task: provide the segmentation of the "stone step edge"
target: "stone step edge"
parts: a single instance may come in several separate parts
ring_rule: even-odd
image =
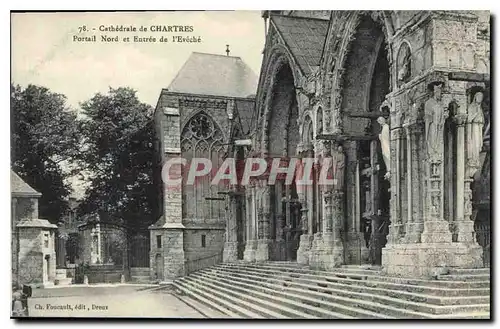
[[[381,284],[385,285],[398,286],[397,290],[406,288],[415,287],[422,288],[430,290],[459,290],[482,289],[490,289],[488,288],[459,288],[441,287],[434,285],[423,286],[415,284],[402,283],[380,280],[359,280],[348,278],[335,277],[327,276],[323,276],[314,274],[302,273],[301,276],[304,276],[316,278],[322,278],[325,282],[330,283],[333,281],[328,281],[328,279],[332,280],[348,282],[355,283],[359,286],[366,286],[364,283],[368,282],[376,284]],[[269,273],[275,275],[278,273],[282,275],[298,274],[293,272],[273,271],[272,269],[256,267],[240,267],[230,266],[218,265],[210,268],[231,268],[237,270],[257,271],[258,272]],[[448,280],[443,282],[449,282]]]
[[[442,314],[450,314],[446,312],[451,312],[461,308],[466,309],[469,307],[471,308],[476,307],[485,307],[490,305],[488,304],[458,305],[433,305],[422,303],[418,303],[400,300],[388,297],[387,299],[391,299],[399,304],[418,304],[419,308],[429,309],[430,311],[401,309],[395,305],[388,305],[382,304],[378,302],[366,302],[363,300],[340,296],[334,296],[334,299],[347,301],[348,302],[360,304],[367,304],[372,305],[377,304],[376,306],[383,309],[388,309],[393,312],[406,313],[412,313],[420,317],[427,317],[431,315]],[[226,280],[236,284],[244,284],[240,282],[228,279]],[[323,295],[321,293],[317,292],[308,291],[309,294]],[[217,276],[212,274],[211,276],[213,281],[217,282]],[[296,292],[305,291],[305,290],[295,288]],[[276,291],[276,289],[266,288],[267,289]],[[373,312],[369,310],[365,309],[367,312]],[[304,296],[295,295],[301,298]],[[331,302],[333,304],[337,304],[339,303]],[[249,286],[249,283],[244,285]]]
[[[313,275],[338,279],[350,279],[355,281],[360,282],[367,280],[379,282],[401,283],[395,281],[408,281],[417,282],[413,285],[418,285],[418,282],[431,283],[431,285],[423,285],[426,287],[436,287],[436,285],[432,285],[432,283],[437,284],[441,284],[445,285],[452,284],[482,284],[489,283],[488,281],[470,282],[465,281],[437,280],[426,280],[411,278],[405,278],[386,276],[354,275],[347,275],[342,273],[338,273],[325,271],[301,270],[301,271],[306,273],[298,273],[292,268],[280,267],[276,267],[260,265],[251,265],[249,262],[248,265],[234,265],[230,263],[216,265],[215,267],[219,267],[223,266],[236,268],[241,267],[255,269],[261,269],[270,271],[272,270],[284,272],[288,273]],[[357,277],[363,277],[363,280],[355,280],[351,278],[342,278],[337,276],[342,276],[346,277],[350,276]],[[394,280],[375,280],[378,278],[385,278],[396,279]],[[372,277],[376,279],[374,279],[367,277]]]
[[[266,299],[263,299],[250,294],[248,295],[243,294],[243,293],[230,290],[231,286],[223,285],[219,282],[215,282],[211,281],[207,283],[204,278],[194,277],[191,276],[187,278],[196,282],[201,285],[205,284],[205,285],[209,286],[214,290],[221,290],[226,291],[222,294],[228,295],[227,291],[230,291],[230,294],[235,294],[239,296],[245,296],[245,298],[238,297],[232,297],[237,298],[244,304],[250,303],[244,299],[250,299],[252,304],[260,306],[262,304],[268,307],[273,307],[278,310],[293,314],[297,316],[293,319],[306,318],[317,318],[317,316],[306,313],[299,310],[293,309],[288,306],[280,304],[275,303]],[[285,315],[276,311],[268,309],[267,312],[273,312],[279,315],[273,315],[274,318],[279,318],[284,317],[289,318],[289,315]]]
[[[185,277],[179,280],[186,280],[192,283],[197,284],[197,286],[204,290],[208,293],[212,293],[216,292],[220,295],[224,296],[224,298],[235,300],[248,305],[253,309],[252,314],[256,310],[261,313],[266,314],[272,318],[288,318],[288,316],[284,315],[268,309],[264,308],[263,305],[268,304],[264,301],[254,297],[250,296],[245,296],[252,301],[250,302],[245,300],[241,298],[231,296],[231,294],[228,294],[228,289],[220,287],[214,286],[205,282],[201,282],[197,280],[193,280],[189,277]],[[295,309],[288,313],[301,313],[299,312],[295,312]],[[211,290],[207,292],[208,288],[205,286],[210,286]],[[290,309],[284,311],[290,311]],[[242,295],[238,293],[237,295]]]
[[[393,318],[389,316],[364,309],[357,309],[350,306],[329,301],[316,300],[316,299],[310,297],[306,297],[291,293],[287,293],[281,292],[275,289],[260,287],[269,291],[270,294],[275,293],[279,293],[286,296],[291,295],[298,298],[304,299],[320,304],[329,304],[343,310],[352,311],[370,316],[370,317],[385,318]],[[296,306],[300,306],[313,311],[317,311],[317,309],[326,313],[333,313],[330,315],[337,316],[348,317],[353,318],[354,316],[341,313],[337,311],[331,311],[322,307],[316,307],[311,305],[296,301],[287,300],[283,297],[279,297],[273,296],[273,300],[278,300],[285,303],[290,303],[299,304]],[[231,283],[224,283],[218,282],[216,277],[212,276],[209,278],[202,276],[198,277],[198,279],[203,282],[206,280],[210,280],[211,283],[216,283],[224,285],[226,287],[232,287]],[[261,296],[268,297],[265,292],[257,291],[259,292],[253,291]],[[241,287],[237,287],[244,291],[251,292],[252,290],[247,288]],[[251,284],[245,284],[245,286],[251,288]],[[236,286],[241,285],[241,283],[235,282]]]
[[[264,289],[272,293],[277,293],[285,296],[285,297],[279,297],[280,300],[284,300],[286,296],[292,296],[299,299],[304,299],[314,303],[331,305],[331,306],[352,312],[363,313],[372,317],[390,319],[394,318],[393,317],[378,313],[370,310],[353,308],[352,306],[348,305],[340,304],[330,300],[317,299],[313,297],[300,295],[292,292],[285,292],[281,289],[274,289],[279,287],[272,288],[259,285],[260,289]],[[315,306],[299,301],[294,300],[284,301],[287,302],[293,303],[316,312],[318,308],[322,311],[328,311],[332,315],[337,317],[339,316],[345,318],[355,318],[357,317],[336,311],[332,311],[326,308]],[[251,290],[240,286],[243,285],[250,288],[253,286],[249,283],[244,283],[237,281],[230,280],[225,277],[223,284],[230,287],[235,286],[246,291],[250,291]],[[197,276],[201,280],[209,280],[213,283],[218,283],[217,277],[213,275],[209,277],[205,276]],[[259,291],[260,295],[265,295],[265,292]],[[296,291],[300,289],[292,289]],[[308,291],[308,293],[314,293],[309,291]]]
[[[478,298],[484,298],[490,296],[444,296],[444,297],[413,292],[380,288],[376,288],[367,286],[358,286],[358,288],[374,291],[372,294],[398,300],[401,300],[397,298],[383,293],[385,292],[392,292],[399,295],[402,295],[407,298],[414,296],[415,297],[431,299],[435,299],[434,303],[427,303],[430,305],[434,306],[451,305],[449,304],[437,303],[442,300],[464,300]],[[297,282],[293,282],[294,285],[303,287],[306,289],[310,288],[328,290],[333,292],[338,291],[348,291],[353,285],[348,285],[336,283],[328,283],[326,284],[343,286],[347,289],[343,289],[340,287],[336,287],[339,289],[328,287],[322,287],[318,285],[310,285]],[[256,273],[248,272],[231,272],[230,270],[220,271],[226,273],[234,273],[241,274],[249,278],[261,278],[260,276],[254,275]],[[289,284],[289,282],[284,279],[277,277],[269,278],[267,279],[272,281],[281,282]],[[302,280],[323,284],[324,282],[308,279],[304,279]],[[362,292],[349,291],[350,293],[363,294]],[[450,304],[453,305],[464,305],[462,304]],[[210,270],[214,271],[215,269]]]
[[[368,305],[375,306],[381,309],[386,310],[400,314],[410,314],[416,316],[420,318],[426,318],[433,314],[431,313],[418,311],[414,310],[410,310],[389,305],[381,304],[377,302],[368,302],[363,300],[340,296],[322,296],[322,294],[318,292],[312,291],[307,291],[307,293],[311,295],[315,295],[323,297],[333,297],[325,304],[333,304],[339,308],[348,309],[354,310],[361,313],[369,313],[371,316],[379,314],[387,318],[394,318],[394,315],[387,315],[386,313],[376,312],[369,309],[363,308]],[[294,295],[300,298],[307,299],[298,293],[305,290],[294,288],[290,288],[296,292],[295,294],[291,293],[290,295]],[[260,286],[261,287],[278,293],[278,289],[267,288]],[[355,309],[352,304],[358,305],[362,304],[361,308]],[[326,303],[322,300],[317,300],[317,303]],[[342,304],[337,301],[345,301],[346,304]],[[315,299],[311,297],[306,298],[309,299]],[[284,293],[282,294],[289,295],[288,293]],[[337,300],[332,302],[331,299]],[[250,286],[250,284],[246,284],[246,286]],[[238,281],[233,283],[238,284]],[[217,281],[215,278],[213,280]]]
[[[207,301],[206,305],[210,307],[214,307],[225,314],[232,317],[239,318],[265,318],[260,315],[249,310],[245,309],[238,305],[234,303],[233,299],[226,299],[216,296],[198,288],[198,284],[176,280],[173,285],[178,289],[194,298],[202,297],[198,300],[201,302]],[[216,301],[211,303],[210,304],[210,300]],[[209,298],[205,297],[209,294]],[[231,301],[231,304],[228,303]]]
[[[225,309],[220,310],[213,306],[214,303],[210,303],[209,300],[205,299],[204,297],[198,296],[195,298],[190,295],[194,293],[187,294],[184,289],[180,289],[179,286],[174,284],[175,288],[180,290],[185,294],[183,295],[174,294],[174,296],[207,318],[214,319],[218,319],[227,317],[231,318],[236,317],[237,319],[238,315]],[[227,313],[231,313],[233,315],[228,315]],[[215,312],[221,313],[220,315],[216,313]],[[201,301],[198,300],[201,299]]]
[[[490,280],[490,275],[488,274],[448,274],[444,275],[438,275],[437,280],[458,281],[467,281],[477,279],[479,279],[485,281],[482,279]],[[457,280],[454,278],[459,278],[464,280]]]

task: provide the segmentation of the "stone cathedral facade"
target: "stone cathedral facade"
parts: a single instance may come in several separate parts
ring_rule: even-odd
[[[264,178],[244,187],[232,186],[225,194],[225,212],[210,215],[213,220],[221,219],[220,251],[224,262],[288,261],[328,270],[344,264],[380,264],[389,275],[429,276],[439,267],[475,268],[489,266],[490,173],[490,12],[461,11],[265,11],[262,15],[266,26],[266,39],[256,96],[246,110],[253,118],[247,125],[252,147],[233,146],[232,141],[242,136],[221,136],[229,145],[226,154],[250,157],[314,158],[333,157],[338,165],[336,183],[332,186],[311,185],[304,188],[278,180],[275,185],[268,185]],[[166,215],[177,217],[168,225],[161,224],[165,235],[171,236],[168,257],[162,258],[172,277],[188,274],[186,251],[193,247],[185,242],[191,238],[184,225],[192,217],[189,212],[204,206],[186,190],[176,194],[164,193],[165,209],[173,207]],[[173,120],[185,103],[164,104],[161,97],[162,120]],[[163,144],[163,153],[182,149],[180,137],[174,149]],[[206,113],[208,121],[218,118],[218,114]],[[171,136],[169,123],[162,128]],[[175,134],[182,132],[184,128],[175,128]],[[231,102],[220,105],[226,110]],[[152,229],[152,246],[156,240]],[[152,247],[152,264],[156,254]],[[178,243],[183,238],[184,250]],[[191,209],[184,213],[183,206]]]

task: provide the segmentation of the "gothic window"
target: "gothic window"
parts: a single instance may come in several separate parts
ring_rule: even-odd
[[[220,186],[212,186],[211,182],[217,171],[224,159],[223,136],[221,131],[211,117],[202,111],[191,118],[185,125],[181,135],[181,149],[183,158],[187,160],[188,166],[194,158],[201,158],[210,160],[212,164],[212,169],[209,174],[202,177],[198,177],[192,184],[186,184],[186,179],[183,180],[183,217],[201,220],[220,219],[224,217],[224,213],[223,202],[216,200],[209,200],[205,199],[219,197],[218,192],[226,189]]]

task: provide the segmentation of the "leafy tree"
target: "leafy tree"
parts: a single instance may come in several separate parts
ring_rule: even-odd
[[[45,218],[54,223],[59,222],[68,208],[68,202],[67,198],[71,192],[71,186],[64,180],[73,173],[65,169],[78,152],[79,135],[75,112],[70,110],[66,105],[66,99],[64,95],[54,93],[45,87],[29,85],[23,90],[19,85],[11,85],[11,167],[17,173],[31,186],[42,194],[39,204],[39,211],[40,217]]]
[[[79,208],[79,213],[90,214],[98,214],[101,220],[115,222],[124,221],[130,228],[145,228],[153,222],[154,207],[156,199],[155,189],[153,183],[153,143],[154,133],[152,119],[153,110],[151,106],[141,103],[138,99],[135,91],[129,88],[110,89],[107,94],[96,93],[93,98],[81,104],[84,118],[81,122],[81,130],[84,140],[84,152],[82,152],[80,161],[85,171],[89,173],[89,186],[86,191],[84,199]]]

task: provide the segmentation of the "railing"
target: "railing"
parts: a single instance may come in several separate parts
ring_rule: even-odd
[[[219,253],[199,258],[192,260],[187,260],[185,261],[185,265],[186,273],[189,274],[196,271],[200,270],[204,268],[216,265],[222,262],[223,257],[222,256],[222,252],[217,252]]]

